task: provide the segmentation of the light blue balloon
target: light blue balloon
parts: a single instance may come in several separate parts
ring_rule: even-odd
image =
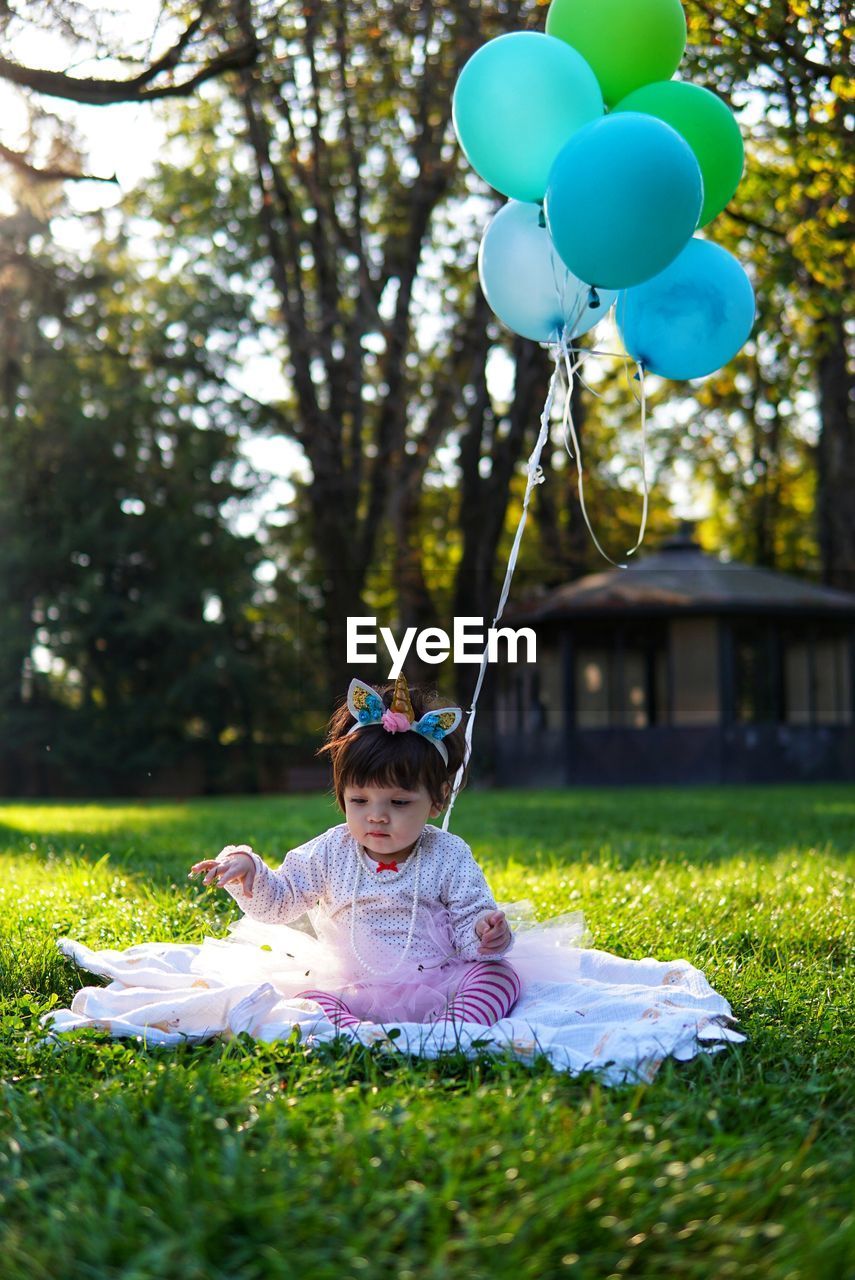
[[[568,338],[584,334],[606,315],[616,296],[613,291],[599,290],[598,306],[590,306],[590,289],[569,272],[555,251],[546,227],[540,225],[540,208],[532,203],[509,201],[491,220],[482,238],[478,259],[479,278],[487,300],[500,321],[521,336],[540,342],[556,342],[568,325]]]
[[[596,76],[581,54],[558,38],[536,32],[512,32],[489,41],[476,51],[462,69],[453,94],[452,117],[458,140],[470,164],[492,187],[506,195],[524,201],[543,200],[551,165],[564,143],[580,127],[604,114],[604,104]]]
[[[729,363],[749,337],[754,321],[755,307],[752,285],[738,260],[720,246],[701,239],[692,239],[677,258],[662,272],[646,282],[620,293],[615,314],[619,332],[627,352],[648,371],[663,377],[679,380],[703,377]]]
[[[697,225],[703,198],[703,186],[699,164],[690,146],[674,129],[655,117],[635,112],[625,112],[588,124],[574,134],[559,152],[550,174],[545,203],[546,218],[554,244],[569,270],[589,284],[616,289],[637,285],[662,271],[681,252]]]

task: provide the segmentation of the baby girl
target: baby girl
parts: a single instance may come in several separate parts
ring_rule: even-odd
[[[520,993],[520,979],[505,957],[514,938],[467,843],[428,823],[444,809],[465,750],[460,708],[440,705],[400,677],[395,685],[375,689],[357,680],[351,682],[346,703],[333,716],[324,750],[330,756],[336,798],[346,820],[289,852],[278,870],[272,870],[248,845],[226,846],[216,858],[195,862],[189,874],[204,874],[204,883],[223,886],[252,920],[282,927],[269,935],[274,950],[291,960],[309,957],[297,980],[293,966],[282,965],[281,994],[314,1001],[337,1028],[352,1027],[360,1022],[463,1020],[489,1025],[507,1016]],[[308,912],[315,937],[287,926]]]

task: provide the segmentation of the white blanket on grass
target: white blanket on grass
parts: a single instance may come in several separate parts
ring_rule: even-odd
[[[69,938],[60,938],[59,948],[82,969],[111,980],[107,986],[89,986],[77,991],[70,1008],[52,1012],[45,1020],[48,1038],[59,1044],[60,1034],[80,1028],[100,1029],[115,1037],[136,1037],[151,1045],[171,1046],[243,1033],[265,1042],[289,1037],[296,1027],[307,1046],[342,1036],[367,1045],[381,1045],[391,1051],[434,1058],[448,1051],[508,1053],[526,1063],[543,1054],[556,1069],[573,1074],[593,1068],[605,1084],[651,1081],[666,1057],[687,1061],[700,1052],[713,1053],[747,1037],[734,1029],[730,1004],[710,986],[703,973],[686,961],[629,960],[586,946],[575,951],[571,970],[559,983],[530,983],[508,1017],[489,1027],[472,1023],[361,1023],[351,1030],[337,1031],[314,1000],[281,995],[269,981],[229,983],[212,973],[204,958],[204,944],[144,943],[122,950],[94,950]]]

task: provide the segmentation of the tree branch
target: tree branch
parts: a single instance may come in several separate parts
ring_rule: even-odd
[[[18,152],[0,144],[0,160],[4,160],[14,168],[37,182],[49,182],[70,180],[81,181],[91,181],[111,183],[118,183],[117,175],[103,176],[77,172],[54,166],[46,168],[39,168],[30,161],[24,153]]]
[[[728,205],[723,209],[727,216],[741,224],[768,234],[786,243],[788,238],[785,232],[781,229],[755,219],[735,210],[732,206]]]
[[[152,63],[148,68],[138,75],[136,79],[138,83],[148,83],[156,77],[160,72],[174,69],[180,61],[181,55],[201,26],[204,19],[217,0],[202,0],[199,12],[196,17],[190,22],[176,42],[166,53]]]
[[[43,95],[89,105],[108,105],[123,102],[142,102],[170,97],[188,96],[202,83],[228,71],[246,68],[257,60],[259,48],[254,31],[249,39],[212,59],[199,70],[180,83],[149,88],[151,81],[166,72],[171,72],[179,65],[182,56],[212,6],[212,0],[202,0],[200,11],[171,48],[165,54],[132,78],[125,80],[74,77],[62,72],[24,66],[5,58],[0,58],[0,78]]]

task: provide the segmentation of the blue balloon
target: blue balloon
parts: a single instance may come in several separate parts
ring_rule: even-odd
[[[722,367],[733,358],[750,335],[755,315],[753,287],[740,263],[723,248],[706,240],[692,239],[675,261],[651,280],[619,294],[615,319],[626,350],[650,372],[675,380],[700,378]]]
[[[546,218],[555,247],[571,272],[592,285],[621,289],[636,285],[659,273],[681,252],[697,225],[703,199],[703,184],[698,162],[689,144],[671,127],[655,117],[636,112],[624,112],[587,124],[572,136],[557,155],[550,174],[545,203]]]
[[[540,342],[556,342],[567,325],[569,338],[585,333],[607,314],[617,293],[601,290],[592,307],[589,288],[570,273],[555,251],[546,227],[540,225],[540,208],[533,203],[510,201],[492,219],[483,235],[478,258],[479,279],[487,300],[500,321],[521,336]]]

